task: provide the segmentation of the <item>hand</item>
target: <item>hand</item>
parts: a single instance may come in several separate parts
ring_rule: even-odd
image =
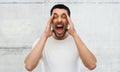
[[[66,14],[68,23],[69,23],[68,33],[73,36],[76,34],[76,31],[74,27],[73,23],[71,19],[68,15],[69,14]]]
[[[47,38],[51,36],[52,34],[51,26],[53,17],[53,15],[51,15],[46,27],[45,32],[44,33]]]

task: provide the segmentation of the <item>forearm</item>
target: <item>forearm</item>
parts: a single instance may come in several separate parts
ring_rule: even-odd
[[[96,58],[95,57],[89,50],[85,45],[80,38],[76,32],[73,36],[74,39],[77,47],[78,49],[78,51],[83,63],[84,63],[85,66],[91,70],[95,68],[96,66]]]
[[[25,65],[26,69],[30,71],[34,69],[37,65],[38,64],[40,59],[42,55],[42,53],[45,43],[47,39],[48,38],[44,35],[46,34],[43,34],[40,39],[36,45],[30,53],[26,58],[25,61]]]

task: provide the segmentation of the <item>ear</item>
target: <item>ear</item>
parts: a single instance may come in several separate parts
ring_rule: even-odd
[[[69,23],[67,26],[67,29],[71,28],[70,27]]]
[[[51,30],[53,30],[53,24],[51,24]]]

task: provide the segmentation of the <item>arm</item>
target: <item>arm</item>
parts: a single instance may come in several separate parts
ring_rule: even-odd
[[[48,39],[49,35],[50,37],[52,32],[51,30],[51,26],[52,16],[51,16],[49,21],[48,22],[47,27],[46,25],[46,30],[45,31],[38,42],[29,54],[26,58],[24,62],[25,62],[25,67],[28,71],[32,71],[37,65],[38,64],[40,59],[42,56],[42,52],[47,39]]]
[[[87,68],[91,70],[93,70],[96,66],[96,58],[95,57],[89,50],[82,41],[78,35],[78,34],[75,33],[73,36],[75,42],[78,49],[79,54],[82,60],[82,61]]]
[[[96,66],[96,59],[94,55],[93,55],[91,51],[90,53],[90,51],[85,45],[82,41],[79,36],[76,32],[74,28],[74,26],[69,16],[66,14],[67,15],[67,19],[69,23],[70,27],[68,30],[68,32],[73,38],[77,47],[78,51],[83,63],[88,69],[93,70]]]

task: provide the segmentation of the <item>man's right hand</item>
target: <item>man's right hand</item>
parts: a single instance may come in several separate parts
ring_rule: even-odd
[[[26,56],[25,63],[25,67],[28,71],[32,71],[38,64],[40,59],[42,56],[43,49],[45,44],[48,37],[52,35],[52,33],[51,26],[53,17],[52,14],[47,24],[45,31],[38,42],[37,43],[27,57]]]
[[[51,15],[46,27],[46,28],[44,33],[47,38],[51,36],[52,35],[51,24],[52,26],[53,15]]]

